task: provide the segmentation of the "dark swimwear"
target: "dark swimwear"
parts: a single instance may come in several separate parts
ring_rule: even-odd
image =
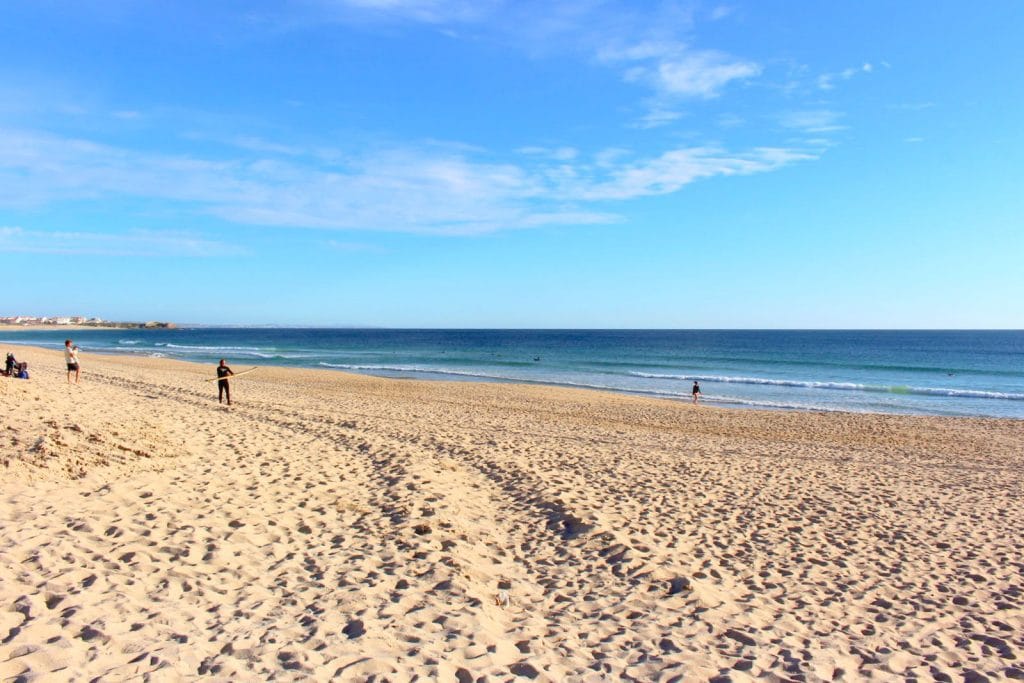
[[[229,406],[231,404],[229,383],[227,378],[234,373],[226,366],[218,366],[217,368],[218,386],[218,401],[221,402],[226,398]]]

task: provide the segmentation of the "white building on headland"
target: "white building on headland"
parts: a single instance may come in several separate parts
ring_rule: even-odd
[[[94,325],[100,325],[104,322],[102,318],[97,317],[75,316],[60,316],[56,317],[38,316],[0,316],[0,324],[15,325],[79,325],[83,324]]]

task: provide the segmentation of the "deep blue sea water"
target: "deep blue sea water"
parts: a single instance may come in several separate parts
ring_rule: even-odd
[[[376,375],[430,379],[527,382],[603,389],[688,401],[693,380],[699,380],[707,403],[766,408],[1013,417],[1024,418],[1024,331],[883,331],[445,330],[238,328],[190,328],[173,330],[0,331],[0,346],[21,343],[60,348],[68,335],[82,348],[83,369],[88,372],[88,353],[147,355],[210,363],[224,357],[237,372],[254,364],[329,368]]]

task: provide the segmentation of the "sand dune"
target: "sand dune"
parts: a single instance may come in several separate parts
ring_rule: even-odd
[[[30,382],[0,378],[5,414],[0,442],[0,679],[175,680],[211,675],[225,680],[487,680],[993,680],[1024,677],[1024,509],[1021,504],[1024,421],[738,411],[548,387],[385,380],[331,372],[265,368],[234,383],[235,407],[218,407],[211,368],[165,360],[84,356],[82,386],[67,386],[57,352],[19,348],[34,374]]]

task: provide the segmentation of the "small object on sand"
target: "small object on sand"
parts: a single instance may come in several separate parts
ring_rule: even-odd
[[[510,597],[507,591],[501,590],[495,597],[495,604],[500,607],[504,608],[508,608],[511,603]]]
[[[209,382],[223,380],[231,380],[241,376],[245,375],[254,371],[258,369],[258,366],[245,371],[222,377],[216,377],[203,380]]]

